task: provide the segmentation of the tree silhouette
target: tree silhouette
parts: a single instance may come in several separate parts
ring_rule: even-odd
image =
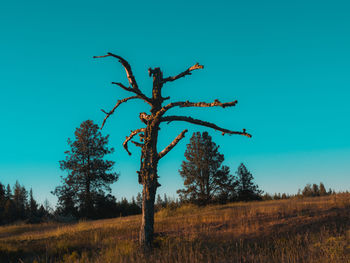
[[[260,200],[261,198],[261,194],[264,192],[261,190],[259,190],[258,185],[254,184],[253,179],[254,179],[251,173],[247,170],[246,166],[242,163],[241,163],[236,173],[238,178],[238,200],[241,201]]]
[[[56,188],[53,193],[57,195],[59,199],[59,204],[64,205],[63,210],[74,211],[74,204],[77,200],[78,202],[80,216],[92,219],[94,210],[94,202],[97,196],[107,191],[110,192],[110,185],[118,180],[118,175],[111,171],[115,162],[108,160],[104,160],[105,155],[112,153],[114,148],[107,148],[108,140],[108,136],[102,136],[98,126],[89,120],[83,122],[75,132],[75,141],[68,139],[68,143],[71,149],[65,152],[66,156],[65,160],[60,161],[61,170],[68,171],[68,176],[62,179],[63,185]]]
[[[33,196],[33,192],[31,187],[29,194],[29,201],[28,205],[29,215],[30,217],[34,217],[38,215],[38,205],[36,201]]]
[[[28,193],[24,186],[21,186],[17,180],[13,188],[13,199],[16,210],[16,217],[20,219],[24,219],[26,215],[27,199]]]
[[[323,183],[321,181],[320,184],[319,188],[320,196],[324,196],[327,195],[327,192]]]
[[[200,205],[204,205],[208,204],[214,200],[214,198],[219,199],[220,195],[232,193],[236,183],[233,176],[230,175],[229,167],[225,166],[221,166],[224,159],[224,155],[219,153],[219,147],[212,140],[211,136],[206,132],[201,133],[197,132],[192,136],[185,152],[186,161],[183,161],[179,171],[184,180],[185,189],[181,189],[177,191],[180,195],[180,200],[188,200],[196,203]]]
[[[201,102],[180,101],[169,103],[163,106],[163,102],[171,98],[169,97],[162,97],[162,89],[164,84],[174,81],[191,74],[195,70],[202,69],[203,65],[196,64],[176,76],[164,77],[160,67],[148,69],[149,76],[153,78],[153,88],[151,97],[146,96],[139,87],[133,74],[130,64],[123,58],[110,52],[103,56],[95,56],[94,58],[112,57],[118,59],[125,70],[130,87],[118,82],[111,82],[134,95],[117,101],[114,107],[109,111],[102,110],[106,115],[103,121],[101,128],[103,127],[106,121],[115,111],[121,104],[131,100],[141,100],[150,105],[151,109],[149,114],[143,112],[138,115],[145,126],[135,130],[127,137],[123,144],[126,151],[131,155],[128,146],[129,140],[141,149],[141,165],[139,173],[139,183],[143,185],[142,200],[143,200],[142,209],[142,220],[140,234],[140,244],[147,248],[152,246],[154,227],[154,205],[157,187],[159,187],[157,170],[159,160],[165,156],[185,135],[187,129],[183,130],[169,145],[159,152],[157,150],[157,141],[161,123],[168,123],[176,121],[182,121],[208,127],[222,132],[222,134],[236,134],[251,137],[245,130],[241,131],[233,131],[219,127],[215,124],[197,119],[187,116],[164,116],[168,111],[176,107],[221,107],[223,108],[235,106],[237,101],[221,103],[218,99],[211,103]],[[140,142],[131,141],[138,133],[140,137]]]

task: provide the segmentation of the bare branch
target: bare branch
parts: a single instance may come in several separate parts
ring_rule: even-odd
[[[169,145],[158,154],[158,158],[161,159],[163,157],[171,150],[176,146],[179,141],[185,137],[185,133],[189,130],[186,129],[182,131]]]
[[[134,92],[134,90],[132,88],[124,86],[122,83],[116,82],[112,82],[112,84],[118,85],[120,87],[125,90],[130,92]]]
[[[142,148],[144,144],[134,141],[131,141],[134,145]]]
[[[106,121],[110,116],[111,115],[113,114],[117,107],[123,103],[128,101],[128,100],[140,98],[137,96],[130,96],[132,97],[125,98],[121,100],[118,100],[116,104],[111,111],[107,112],[105,110],[101,109],[101,111],[105,113],[106,115],[104,119],[100,129],[102,129],[103,128]]]
[[[208,122],[197,119],[191,118],[193,117],[179,116],[165,116],[167,117],[162,117],[160,121],[163,122],[167,122],[169,123],[173,121],[183,121],[211,128],[222,132],[222,135],[226,134],[236,134],[246,136],[250,138],[251,137],[252,137],[248,132],[247,134],[245,129],[244,128],[242,132],[237,131],[233,131],[226,129],[220,127],[213,123]]]
[[[189,68],[183,72],[175,76],[165,78],[164,77],[162,82],[164,83],[170,81],[174,81],[178,79],[187,75],[191,75],[192,73],[190,72],[198,69],[203,69],[204,67],[203,65],[199,65],[199,63],[196,63],[196,64]]]
[[[123,146],[126,151],[127,151],[130,156],[131,154],[131,153],[128,149],[128,147],[127,143],[137,134],[141,132],[144,132],[145,130],[145,128],[140,128],[138,129],[130,132],[132,133],[130,135],[126,137],[125,141],[123,142]]]
[[[135,78],[132,72],[131,66],[130,65],[126,60],[119,56],[108,52],[107,55],[101,56],[95,56],[92,58],[102,58],[110,56],[117,58],[122,65],[125,69],[127,76],[129,82],[132,87],[137,90],[139,89]]]
[[[118,85],[118,86],[127,91],[132,92],[138,95],[140,99],[144,100],[146,102],[152,106],[152,100],[144,94],[138,89],[134,89],[129,87],[127,87],[121,83],[117,82],[112,82],[112,84]]]
[[[159,112],[160,116],[161,116],[168,110],[174,107],[178,107],[176,106],[183,107],[220,107],[224,108],[227,107],[231,107],[235,106],[238,102],[237,100],[230,102],[222,103],[218,100],[217,99],[213,101],[215,102],[210,103],[202,102],[191,102],[187,101],[183,102],[176,102],[170,103],[163,107]]]

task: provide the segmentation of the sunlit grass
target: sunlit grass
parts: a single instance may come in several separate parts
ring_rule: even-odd
[[[139,248],[137,242],[140,223],[140,216],[91,221],[84,221],[73,224],[48,223],[39,225],[16,225],[0,227],[0,262],[16,262],[20,259],[24,262],[89,262],[223,262],[350,262],[350,194],[339,194],[320,198],[292,199],[273,201],[243,203],[235,203],[217,206],[199,207],[192,205],[185,205],[179,208],[164,208],[155,215],[155,248],[153,252],[147,254]]]

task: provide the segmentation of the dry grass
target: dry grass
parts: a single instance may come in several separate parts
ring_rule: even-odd
[[[137,244],[140,216],[83,222],[67,225],[51,223],[39,225],[17,225],[0,227],[0,262],[46,262],[183,262],[310,262],[350,262],[350,194],[338,194],[332,196],[317,198],[244,203],[235,203],[222,206],[211,206],[203,208],[187,205],[175,210],[164,209],[157,213],[155,223],[156,239],[154,252],[148,253],[141,251]]]

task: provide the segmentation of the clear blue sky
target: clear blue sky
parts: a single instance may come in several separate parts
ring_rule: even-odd
[[[104,115],[99,109],[110,109],[118,99],[125,97],[127,93],[110,84],[111,80],[127,83],[124,70],[113,58],[94,60],[92,56],[113,52],[126,58],[132,66],[140,87],[148,94],[152,84],[147,72],[148,67],[160,66],[166,76],[177,74],[198,61],[206,67],[192,75],[167,85],[163,92],[174,100],[211,101],[217,98],[223,101],[239,100],[236,108],[179,110],[174,113],[194,116],[234,130],[245,128],[254,135],[252,139],[239,136],[221,136],[220,132],[208,130],[226,158],[225,164],[235,171],[240,163],[244,162],[262,189],[268,192],[295,192],[306,184],[323,181],[326,186],[339,190],[350,189],[350,109],[349,105],[350,93],[350,6],[348,1],[219,1],[79,1],[64,1],[2,1],[0,8],[1,41],[0,80],[1,89],[0,104],[1,123],[0,136],[0,182],[12,185],[17,179],[28,188],[33,187],[35,197],[42,202],[46,197],[54,204],[56,199],[49,193],[60,183],[59,176],[65,174],[59,170],[58,161],[64,158],[68,137],[72,138],[75,128],[88,118],[101,125]],[[147,105],[131,102],[122,106],[106,124],[103,133],[110,134],[110,145],[117,150],[113,156],[120,179],[113,187],[113,193],[118,197],[136,195],[141,189],[137,182],[136,172],[139,168],[139,150],[130,145],[133,154],[130,158],[120,145],[131,130],[142,126],[137,113],[147,110]],[[186,146],[193,132],[206,130],[190,124],[173,124],[163,126],[160,135],[160,151],[186,126],[190,133],[159,163],[160,187],[159,193],[168,193],[171,197],[183,184],[178,172]]]

